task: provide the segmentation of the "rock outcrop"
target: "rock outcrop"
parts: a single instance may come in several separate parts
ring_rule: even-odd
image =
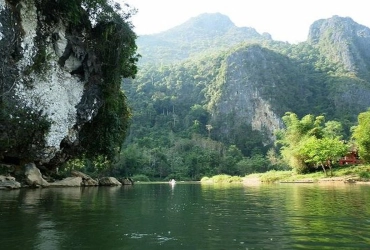
[[[55,187],[78,187],[82,186],[82,178],[80,177],[68,177],[62,180],[51,183],[50,182],[50,186]]]
[[[285,84],[287,79],[281,79],[280,75],[286,71],[290,70],[293,66],[288,59],[269,50],[256,45],[239,48],[228,56],[221,67],[225,70],[220,71],[217,87],[213,91],[218,93],[213,95],[209,106],[214,120],[221,124],[219,132],[228,136],[230,131],[237,130],[239,125],[246,124],[250,124],[252,130],[264,132],[266,143],[273,141],[273,135],[275,130],[282,127],[282,122],[280,118],[283,114],[283,110],[289,110],[289,100],[280,98],[284,92]],[[278,106],[274,104],[279,99],[280,105]],[[276,64],[276,58],[281,62]],[[293,98],[299,98],[292,93]],[[293,86],[290,91],[294,91]]]
[[[117,178],[111,177],[103,177],[99,179],[99,185],[102,186],[116,186],[121,185],[123,184],[116,179]]]
[[[78,134],[83,124],[90,121],[96,114],[101,104],[101,97],[99,88],[93,84],[97,77],[96,73],[99,67],[94,59],[94,54],[84,41],[89,39],[89,34],[80,27],[73,27],[69,22],[57,15],[51,17],[47,6],[40,2],[31,0],[13,1],[0,0],[0,65],[6,65],[1,72],[1,85],[2,93],[0,105],[5,115],[8,120],[0,125],[0,141],[3,145],[0,154],[0,159],[10,157],[27,160],[41,164],[57,164],[68,158],[67,149],[79,144]],[[6,146],[5,141],[10,142]]]
[[[349,17],[345,17],[333,16],[332,18],[319,20],[313,23],[310,27],[308,39],[308,43],[319,50],[320,54],[319,62],[316,64],[332,70],[328,72],[332,77],[328,83],[329,98],[336,110],[337,110],[338,116],[342,116],[347,113],[357,114],[367,109],[370,105],[370,52],[369,48],[370,44],[370,28],[357,23]],[[342,75],[339,79],[336,77]]]
[[[111,1],[92,2],[88,0],[74,1],[23,0],[0,0],[0,62],[2,66],[0,88],[0,162],[19,166],[33,161],[36,165],[51,169],[72,158],[88,152],[93,156],[97,154],[113,156],[112,149],[122,144],[128,122],[129,111],[120,88],[122,78],[135,76],[137,58],[135,41],[137,36],[132,30],[132,24],[127,21],[131,14],[123,15],[126,10],[121,9],[119,4],[112,5]],[[117,118],[115,123],[106,122],[112,117]],[[108,129],[105,122],[112,125]],[[103,103],[106,107],[102,112]],[[99,129],[106,132],[101,133]]]
[[[119,179],[119,182],[123,183],[121,184],[124,185],[133,185],[134,183],[133,179],[129,178],[123,178]]]
[[[313,23],[310,27],[308,38],[308,43],[319,46],[321,53],[330,60],[343,66],[345,71],[354,73],[360,75],[370,76],[368,70],[370,66],[370,53],[368,46],[370,43],[370,28],[359,24],[355,22],[349,17],[345,17],[333,16],[332,18],[319,20]]]
[[[6,176],[4,176],[0,175],[0,189],[17,189],[21,187],[21,184],[17,181],[16,181],[14,177]]]
[[[39,169],[37,168],[35,164],[32,163],[30,164],[25,165],[25,181],[27,184],[28,185],[32,187],[48,187],[50,184],[43,178],[41,173]]]
[[[78,171],[73,170],[71,173],[71,175],[75,177],[79,177],[82,178],[82,186],[98,186],[99,184],[99,182],[88,175]]]

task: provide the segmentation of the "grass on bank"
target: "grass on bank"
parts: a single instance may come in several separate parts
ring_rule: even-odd
[[[224,174],[220,174],[222,175],[218,175],[210,177],[203,177],[201,180],[202,183],[239,183],[243,182],[243,178],[238,176],[232,176]]]
[[[334,175],[330,176],[330,171],[328,171],[328,176],[321,170],[313,173],[303,174],[298,174],[293,171],[277,171],[273,170],[265,173],[258,173],[247,175],[244,177],[225,175],[218,175],[210,177],[203,177],[201,180],[202,183],[241,183],[250,180],[257,180],[261,182],[267,183],[282,182],[298,182],[302,181],[313,182],[317,182],[321,180],[329,178],[340,177],[343,179],[348,179],[356,181],[363,181],[365,182],[370,181],[370,165],[351,165],[353,166],[348,166],[333,168],[333,174]]]

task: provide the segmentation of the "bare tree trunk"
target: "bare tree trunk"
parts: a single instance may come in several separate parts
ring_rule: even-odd
[[[324,165],[323,164],[322,162],[321,164],[322,168],[325,174],[326,177],[327,175],[327,173]]]
[[[333,176],[332,169],[331,162],[332,161],[328,160],[328,166],[330,170],[330,176],[332,177]]]

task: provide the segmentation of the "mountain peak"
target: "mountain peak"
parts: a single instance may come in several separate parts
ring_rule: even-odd
[[[341,36],[350,37],[357,36],[357,32],[360,30],[364,30],[368,29],[368,28],[355,22],[352,18],[348,17],[342,17],[335,15],[330,18],[326,19],[321,19],[316,21],[310,26],[308,38],[308,42],[314,44],[318,42],[329,34],[336,34],[336,36]]]
[[[369,76],[370,60],[370,53],[368,46],[370,43],[370,29],[367,27],[356,23],[352,18],[348,17],[333,16],[332,18],[318,20],[311,25],[308,38],[308,42],[319,47],[321,53],[338,65],[342,65],[344,71],[353,73],[367,77]]]
[[[188,27],[194,27],[198,29],[208,30],[225,31],[229,30],[231,28],[235,27],[234,23],[231,21],[229,17],[220,13],[204,13],[190,19],[181,26]]]
[[[175,27],[164,32],[158,35],[176,34],[183,35],[189,32],[193,34],[193,33],[197,33],[201,34],[205,32],[207,34],[212,36],[222,34],[233,28],[237,28],[233,22],[231,21],[229,17],[220,13],[204,13],[197,16],[191,18],[187,21]]]
[[[139,53],[147,58],[151,57],[150,61],[170,61],[186,59],[191,55],[205,52],[205,51],[225,49],[237,44],[249,41],[271,40],[271,36],[268,34],[260,35],[254,28],[246,27],[238,27],[231,21],[229,17],[220,13],[204,13],[190,19],[182,24],[163,32],[152,35],[147,35],[139,37],[137,41]],[[166,54],[160,53],[156,54],[160,59],[155,55],[156,51],[160,51],[170,49],[171,53]],[[147,52],[140,49],[145,47],[158,48],[153,51]],[[176,59],[174,55],[179,56]],[[141,61],[144,62],[143,58]]]

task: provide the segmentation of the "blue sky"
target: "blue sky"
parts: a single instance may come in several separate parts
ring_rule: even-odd
[[[135,32],[139,35],[148,34],[152,34],[167,30],[181,24],[191,18],[203,13],[214,13],[218,12],[229,16],[236,26],[241,27],[251,27],[256,29],[260,33],[267,32],[271,34],[274,40],[287,41],[291,43],[295,43],[305,41],[307,37],[310,25],[318,19],[329,18],[335,15],[346,17],[350,17],[357,23],[370,27],[370,23],[369,4],[367,0],[263,0],[118,0],[121,3],[125,2],[138,9],[138,13],[131,19],[135,27]]]

